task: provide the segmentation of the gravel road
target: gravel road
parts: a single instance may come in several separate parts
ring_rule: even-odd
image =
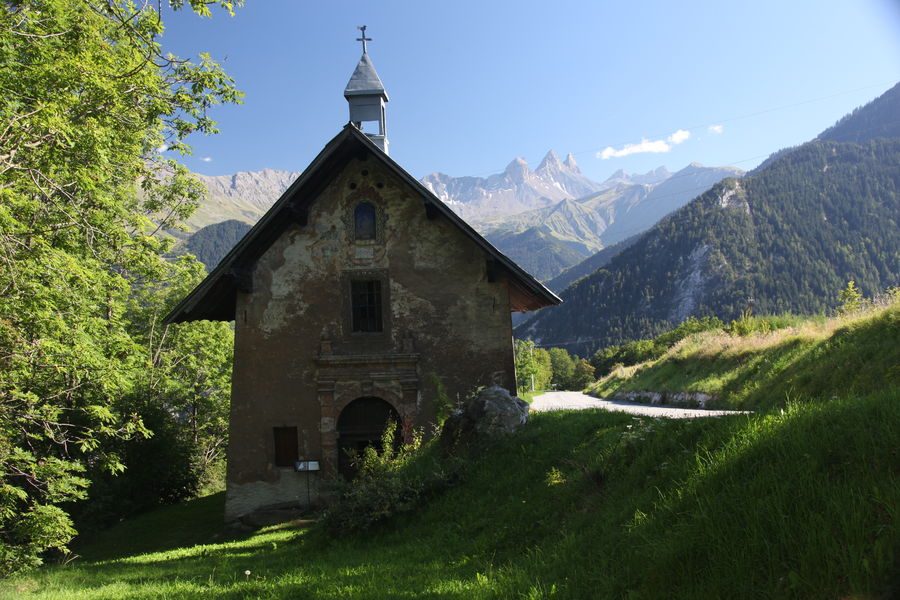
[[[749,414],[744,411],[736,411],[693,409],[654,405],[645,405],[622,401],[598,399],[578,392],[555,391],[545,393],[535,397],[531,405],[530,409],[537,412],[560,410],[573,410],[596,409],[624,412],[641,416],[675,418],[690,418],[719,416],[733,414]]]

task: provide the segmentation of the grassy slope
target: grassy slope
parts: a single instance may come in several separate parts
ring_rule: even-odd
[[[500,597],[729,597],[865,598],[900,592],[896,577],[900,545],[900,393],[895,389],[867,397],[793,404],[785,411],[698,421],[656,421],[600,412],[537,414],[521,433],[503,441],[476,461],[463,484],[436,498],[417,514],[399,519],[369,535],[331,541],[316,531],[265,530],[241,541],[191,545],[216,533],[210,515],[219,515],[221,496],[153,513],[112,530],[81,551],[89,559],[119,555],[119,559],[49,568],[0,584],[0,597],[68,598],[247,597],[319,598]]]
[[[593,395],[609,397],[618,392],[639,391],[680,392],[704,392],[719,396],[718,407],[765,409],[783,406],[787,399],[799,397],[815,398],[852,393],[864,395],[888,388],[900,388],[900,301],[888,306],[845,317],[829,319],[810,319],[795,326],[768,333],[740,337],[721,332],[707,332],[687,338],[657,360],[616,370],[591,388]]]

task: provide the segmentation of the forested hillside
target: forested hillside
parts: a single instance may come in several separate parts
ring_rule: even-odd
[[[796,312],[815,313],[835,306],[838,291],[852,278],[867,295],[897,284],[900,274],[900,139],[875,139],[859,145],[814,141],[783,155],[758,172],[741,180],[726,180],[663,221],[600,270],[576,283],[562,294],[565,304],[543,312],[517,329],[518,335],[585,353],[622,340],[648,337],[691,315],[713,314],[728,320],[751,308],[758,313]]]
[[[637,234],[602,250],[562,272],[547,283],[548,287],[555,292],[559,293],[581,278],[589,275],[608,264],[614,257],[633,245],[640,239],[641,235]]]
[[[185,243],[184,249],[195,256],[206,268],[210,272],[241,238],[250,230],[251,226],[243,221],[233,220],[228,220],[203,227],[191,235]]]
[[[818,139],[839,142],[859,142],[879,138],[900,138],[900,84],[892,88],[865,106],[858,108],[848,115],[839,120],[836,124],[819,135]]]

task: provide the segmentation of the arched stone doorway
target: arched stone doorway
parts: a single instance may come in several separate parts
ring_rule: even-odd
[[[400,427],[401,419],[397,411],[386,401],[378,397],[370,396],[356,399],[349,403],[340,413],[337,424],[338,470],[341,475],[348,479],[355,475],[356,469],[352,463],[351,454],[355,453],[360,454],[368,447],[373,446],[380,452],[382,436],[389,423],[394,422],[397,428],[394,438],[395,449],[399,448],[402,443]]]

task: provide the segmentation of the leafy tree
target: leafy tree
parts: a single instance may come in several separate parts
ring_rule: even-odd
[[[516,340],[515,347],[515,352],[517,387],[520,391],[541,390],[548,389],[552,376],[552,370],[550,354],[546,349],[536,347],[532,340]]]
[[[572,380],[575,369],[575,362],[570,354],[565,349],[559,348],[551,348],[549,351],[552,372],[551,383],[555,389],[568,389],[572,384]]]
[[[594,367],[587,359],[580,358],[575,361],[571,381],[571,388],[578,390],[582,390],[595,381],[594,374]]]
[[[851,313],[857,311],[861,308],[863,301],[863,295],[856,286],[855,281],[851,279],[843,290],[839,294],[838,299],[840,303],[839,312],[843,314]]]
[[[122,440],[152,436],[130,399],[177,395],[182,406],[186,397],[224,374],[206,372],[202,357],[191,363],[182,352],[197,351],[197,340],[189,328],[169,337],[158,329],[164,302],[147,300],[195,282],[198,271],[184,262],[169,263],[162,257],[171,250],[171,238],[161,234],[191,213],[203,189],[177,162],[163,159],[157,149],[164,145],[176,151],[190,152],[184,138],[192,133],[215,133],[215,124],[206,113],[212,105],[241,99],[231,80],[207,54],[196,63],[163,54],[158,39],[164,28],[154,6],[115,0],[16,0],[0,5],[0,185],[0,478],[0,574],[39,564],[43,550],[64,549],[74,533],[66,504],[86,497],[91,472],[119,473],[125,468],[120,453]],[[188,0],[193,11],[208,16],[210,1]],[[197,434],[220,426],[194,419]],[[185,0],[169,0],[171,8],[182,8]],[[226,331],[206,332],[227,341]],[[232,1],[215,2],[231,12]],[[222,403],[220,391],[207,401]]]

